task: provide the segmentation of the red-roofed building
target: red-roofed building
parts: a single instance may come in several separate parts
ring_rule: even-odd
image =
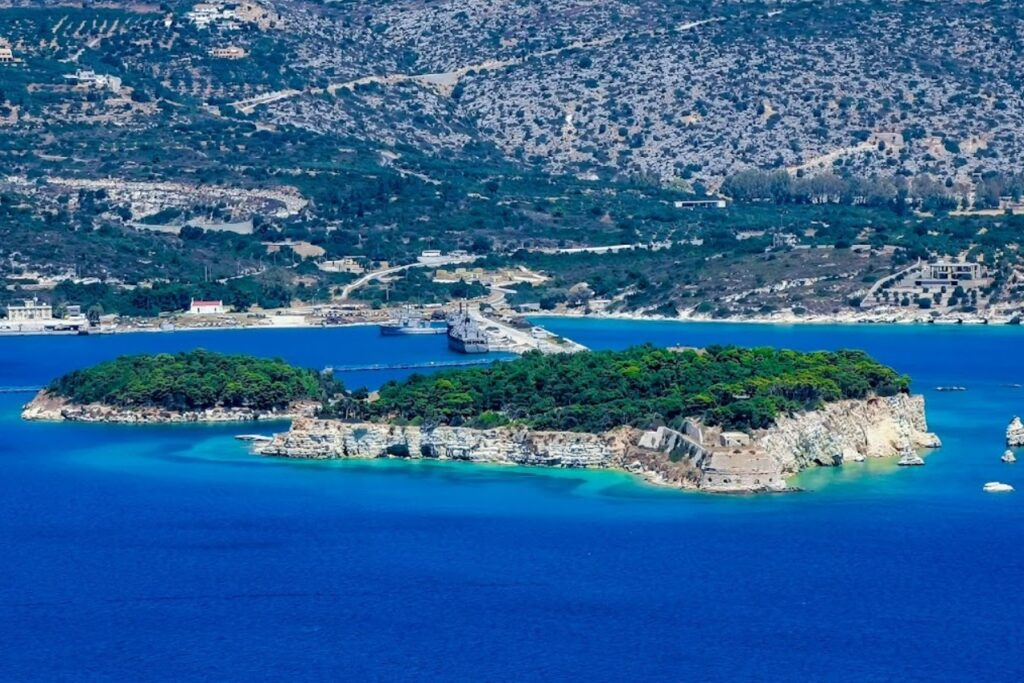
[[[192,299],[190,307],[189,314],[197,315],[220,314],[225,313],[225,308],[221,300],[210,301],[198,300]]]

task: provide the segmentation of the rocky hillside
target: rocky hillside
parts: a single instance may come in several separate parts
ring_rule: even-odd
[[[226,3],[108,1],[59,4],[37,0],[0,0],[0,72],[0,273],[2,298],[20,298],[28,285],[52,298],[141,316],[178,308],[191,297],[221,298],[241,309],[329,299],[353,276],[317,269],[314,261],[356,257],[362,269],[409,262],[424,249],[459,249],[539,260],[558,247],[627,244],[676,246],[608,275],[565,255],[546,272],[579,274],[559,290],[586,284],[620,308],[667,314],[700,306],[715,314],[783,309],[833,314],[858,302],[869,284],[917,258],[969,256],[997,266],[1007,300],[1019,251],[1017,226],[1001,218],[1024,195],[1024,106],[1018,65],[1024,51],[1024,8],[1009,0],[896,1],[682,0],[675,3],[555,0],[407,2],[260,0]],[[871,245],[864,258],[821,254],[782,265],[754,259],[772,246],[775,232],[805,246]],[[685,201],[723,187],[737,202],[709,218]],[[951,209],[985,209],[993,215],[946,222]],[[72,278],[98,289],[44,293]],[[173,292],[149,291],[165,282],[191,285]]]
[[[434,3],[301,0],[242,2],[239,17],[198,26],[190,17],[191,1],[156,6],[113,2],[96,9],[0,10],[0,28],[30,70],[42,68],[58,76],[68,67],[39,66],[39,59],[60,60],[121,78],[125,89],[113,97],[71,102],[54,94],[61,81],[14,78],[9,87],[7,117],[16,126],[46,120],[147,127],[173,111],[246,119],[390,147],[406,145],[454,156],[474,156],[479,145],[496,148],[505,158],[559,172],[615,171],[699,179],[713,184],[742,167],[836,169],[862,173],[927,172],[963,180],[976,170],[1015,170],[1024,158],[1024,144],[1016,133],[1024,120],[1018,64],[1024,50],[1024,7],[1008,0],[897,1],[837,0],[815,3],[780,0],[687,0],[671,3],[613,1],[599,4],[562,0],[496,2],[473,0]],[[214,56],[214,48],[241,49],[237,60]]]
[[[469,141],[489,141],[510,157],[554,170],[584,172],[599,168],[654,174],[662,178],[693,177],[713,183],[742,167],[841,169],[863,173],[924,170],[963,179],[975,170],[1011,169],[1020,164],[1024,148],[1016,133],[1024,116],[1017,63],[1022,49],[1021,6],[1011,2],[876,2],[837,0],[822,3],[726,0],[672,3],[466,2],[396,3],[379,10],[374,3],[345,3],[344,14],[288,2],[291,25],[322,36],[333,48],[298,51],[300,68],[323,76],[340,96],[326,99],[307,92],[269,106],[259,117],[387,141],[441,146],[457,152]]]

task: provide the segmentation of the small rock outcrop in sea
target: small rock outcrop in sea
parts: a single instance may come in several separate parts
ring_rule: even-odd
[[[1015,447],[1024,446],[1024,424],[1018,416],[1015,416],[1007,428],[1006,433],[1006,445],[1010,447]]]
[[[1003,454],[1000,460],[1005,463],[1016,463],[1016,458],[1012,450],[1007,449]]]
[[[239,434],[234,437],[238,440],[249,442],[268,442],[272,440],[272,437],[266,435],[256,434]]]
[[[897,464],[900,466],[922,466],[926,463],[919,454],[912,450],[906,450],[901,456]]]
[[[1014,487],[1008,484],[1000,482],[989,482],[983,485],[983,490],[986,492],[1010,492],[1014,491]]]
[[[295,404],[281,411],[260,411],[242,407],[217,407],[204,410],[182,411],[170,410],[157,407],[131,408],[101,404],[76,404],[42,390],[23,408],[21,416],[24,420],[140,424],[219,422],[238,422],[268,420],[284,420],[313,414],[317,406],[313,403]]]
[[[599,434],[536,431],[520,427],[505,427],[486,430],[448,426],[426,427],[378,423],[359,423],[307,418],[296,419],[289,431],[275,435],[271,441],[256,444],[253,450],[261,455],[319,459],[384,457],[451,460],[571,468],[608,468],[629,471],[657,484],[724,493],[734,493],[789,490],[784,477],[814,465],[834,465],[870,457],[892,457],[911,449],[938,447],[939,439],[927,431],[923,397],[903,395],[834,402],[816,411],[781,417],[773,427],[750,434],[725,432],[689,419],[681,431],[663,427],[648,431],[624,427]]]

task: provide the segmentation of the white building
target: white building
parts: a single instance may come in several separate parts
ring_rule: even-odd
[[[696,208],[708,208],[723,209],[727,208],[727,200],[723,198],[713,198],[686,200],[678,200],[674,201],[675,208],[695,209]]]
[[[210,56],[220,59],[227,59],[234,60],[246,58],[247,53],[243,48],[236,46],[229,46],[227,47],[215,47],[210,49],[209,52]]]
[[[359,274],[365,273],[365,269],[356,258],[350,257],[344,257],[340,259],[322,261],[317,264],[319,269],[328,272]]]
[[[438,266],[458,263],[471,262],[476,258],[464,250],[455,250],[448,254],[445,254],[439,250],[424,250],[417,259],[419,263],[430,266]]]
[[[751,445],[751,439],[748,434],[741,432],[722,432],[719,436],[719,446],[728,448],[735,447],[747,447]]]
[[[9,305],[7,311],[8,320],[12,322],[41,321],[48,321],[53,320],[53,315],[52,306],[48,303],[42,302],[34,298],[29,300],[24,300],[23,305]]]
[[[783,249],[795,247],[799,245],[799,239],[797,235],[791,233],[777,232],[772,234],[772,249]]]
[[[206,27],[218,17],[221,9],[219,5],[209,4],[197,4],[186,14],[186,18],[193,22],[197,27],[202,28]]]
[[[225,313],[225,308],[221,300],[197,300],[193,299],[188,313],[192,315],[200,315],[221,314]]]
[[[102,74],[98,74],[91,70],[79,70],[74,74],[68,74],[63,77],[67,80],[73,81],[82,86],[89,86],[101,89],[108,89],[115,92],[119,91],[121,87],[122,81],[120,77]]]
[[[435,264],[440,265],[444,260],[444,256],[439,249],[425,249],[416,260],[421,263],[425,263],[428,265],[433,265]]]
[[[970,262],[959,262],[939,261],[926,264],[924,272],[924,280],[942,283],[949,282],[956,283],[960,281],[975,281],[982,277],[982,264]]]
[[[226,22],[234,24],[237,17],[236,11],[232,8],[226,8],[223,4],[201,3],[196,5],[186,14],[186,18],[193,22],[197,28],[205,28],[214,23],[220,23],[222,24]]]
[[[19,64],[23,61],[15,56],[10,46],[0,39],[0,64],[8,65]]]

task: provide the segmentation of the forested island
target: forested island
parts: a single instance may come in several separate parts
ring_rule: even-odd
[[[346,393],[327,401],[317,418],[297,418],[290,429],[255,447],[260,454],[300,458],[417,458],[556,467],[609,468],[627,470],[658,484],[718,492],[788,491],[787,476],[812,465],[836,465],[869,457],[890,457],[940,445],[937,437],[927,431],[923,398],[909,394],[910,380],[859,351],[815,352],[717,346],[700,349],[661,349],[646,345],[623,350],[549,355],[531,353],[513,361],[426,376],[418,375],[384,385],[371,401]]]
[[[625,350],[546,355],[534,351],[512,361],[427,375],[419,374],[385,384],[372,399],[366,390],[348,391],[328,373],[294,367],[283,360],[221,354],[202,350],[173,354],[148,354],[125,356],[66,374],[50,383],[41,394],[69,405],[102,405],[125,410],[202,411],[214,409],[261,411],[283,410],[299,402],[315,405],[320,417],[420,425],[466,426],[484,430],[513,424],[533,429],[597,433],[623,426],[648,429],[664,425],[679,427],[685,418],[698,418],[705,424],[746,431],[770,427],[778,416],[819,409],[824,403],[908,392],[910,380],[859,351],[811,352],[715,345],[704,349],[661,349],[645,344]]]
[[[176,354],[145,354],[125,356],[66,374],[50,383],[25,410],[26,417],[40,419],[79,419],[87,421],[218,421],[230,419],[253,419],[287,413],[302,405],[302,412],[314,411],[341,391],[341,387],[331,377],[312,370],[297,368],[279,359],[265,359],[242,355],[225,355],[200,349]]]
[[[291,429],[255,446],[260,454],[304,458],[430,458],[561,467],[603,467],[629,470],[660,484],[725,492],[786,490],[785,475],[814,464],[831,465],[872,456],[890,456],[939,443],[927,430],[922,398],[909,395],[910,379],[859,351],[813,352],[715,345],[702,349],[663,349],[645,345],[623,350],[544,355],[534,352],[510,361],[388,382],[377,392],[349,391],[329,373],[297,368],[281,360],[219,354],[201,350],[186,353],[126,356],[70,373],[49,384],[22,412],[26,419],[135,423],[231,421],[292,418]]]

